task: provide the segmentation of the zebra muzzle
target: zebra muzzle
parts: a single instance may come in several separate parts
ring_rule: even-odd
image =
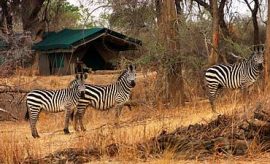
[[[131,86],[134,87],[135,87],[136,84],[135,81],[131,81]]]
[[[85,91],[81,91],[81,95],[80,96],[81,98],[85,98]]]
[[[258,69],[261,71],[262,71],[264,67],[262,63],[258,65]]]

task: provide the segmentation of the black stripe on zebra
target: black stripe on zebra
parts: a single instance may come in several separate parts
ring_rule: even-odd
[[[253,53],[248,59],[236,64],[226,65],[221,64],[212,66],[213,67],[208,68],[205,74],[205,78],[208,89],[208,93],[209,99],[211,106],[213,112],[216,112],[214,102],[221,88],[232,88],[234,89],[239,88],[243,89],[248,87],[254,83],[258,78],[260,74],[263,69],[264,55],[263,56],[264,49],[262,45],[261,45],[254,47],[254,51]]]
[[[84,124],[83,126],[82,120],[86,109],[89,105],[95,109],[100,110],[107,110],[111,108],[116,107],[117,109],[116,115],[118,118],[120,114],[123,107],[127,101],[129,101],[131,94],[132,90],[135,86],[136,73],[135,66],[133,65],[129,65],[127,69],[123,71],[121,75],[118,78],[116,82],[108,85],[100,86],[102,85],[97,85],[85,84],[86,88],[85,93],[85,98],[79,100],[79,103],[77,107],[77,111],[75,114],[75,128],[78,132],[77,123],[81,124],[80,125],[80,129],[85,132]]]
[[[38,119],[39,113],[43,110],[49,112],[59,112],[66,111],[65,122],[65,126],[64,130],[65,134],[69,134],[68,126],[69,122],[70,114],[76,107],[80,98],[84,96],[85,88],[84,81],[86,77],[86,76],[82,77],[76,76],[76,79],[71,82],[68,88],[63,89],[59,90],[33,90],[27,94],[26,101],[27,108],[27,112],[25,116],[26,119],[29,119],[31,131],[34,138],[38,138],[39,136],[36,128],[36,124]]]

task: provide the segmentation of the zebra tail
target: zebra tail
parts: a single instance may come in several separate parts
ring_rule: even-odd
[[[29,113],[28,106],[26,104],[27,108],[26,111],[27,109],[25,116],[25,120],[28,121],[29,119]]]

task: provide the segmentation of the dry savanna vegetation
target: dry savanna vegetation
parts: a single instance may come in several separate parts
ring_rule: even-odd
[[[229,163],[238,161],[241,163],[252,162],[265,162],[270,159],[267,151],[269,147],[269,126],[267,122],[267,113],[270,103],[268,94],[263,95],[259,86],[251,88],[252,93],[249,100],[240,100],[241,92],[237,91],[224,91],[225,94],[219,100],[217,106],[220,116],[213,115],[209,104],[207,100],[203,100],[191,102],[180,108],[169,108],[163,105],[156,105],[152,103],[155,96],[156,73],[154,72],[143,75],[140,71],[137,75],[136,86],[133,93],[132,101],[136,102],[131,111],[125,108],[119,120],[115,120],[115,111],[112,109],[108,111],[98,111],[91,108],[87,109],[86,115],[84,120],[87,130],[86,132],[75,132],[71,125],[71,135],[65,135],[63,131],[64,119],[64,113],[41,113],[37,127],[40,132],[41,138],[37,139],[32,138],[29,123],[22,119],[26,110],[24,100],[20,101],[24,94],[17,93],[15,98],[11,97],[8,93],[2,95],[2,103],[6,103],[7,109],[19,120],[4,121],[0,122],[0,146],[0,161],[4,163],[30,163],[34,162],[47,163],[72,162],[76,163],[87,162],[126,162],[130,161],[137,162],[165,163],[172,162],[179,162],[190,163],[199,162],[205,160],[211,163]],[[27,89],[37,88],[56,89],[65,87],[73,78],[73,76],[34,76],[16,75],[9,78],[1,78],[1,84],[23,86]],[[90,74],[86,83],[107,84],[117,79],[118,74],[109,74],[102,75],[94,74]],[[254,121],[254,113],[262,121]]]
[[[0,0],[0,163],[106,163],[110,162],[123,163],[270,163],[270,94],[269,90],[270,54],[270,5],[269,1],[259,0],[117,0],[48,0]],[[129,64],[135,64],[137,68],[136,86],[132,92],[130,105],[132,109],[124,108],[120,117],[116,120],[114,108],[107,111],[99,111],[89,107],[84,118],[86,132],[75,132],[72,123],[70,127],[71,134],[65,135],[63,131],[65,113],[49,113],[41,112],[37,125],[41,138],[35,140],[31,134],[29,123],[23,119],[26,112],[25,96],[31,89],[59,89],[67,87],[73,77],[71,68],[82,61],[90,68],[103,64],[110,69],[122,70]],[[262,67],[258,80],[253,79],[245,84],[253,83],[246,93],[238,89],[234,90],[224,89],[217,98],[216,107],[218,114],[212,112],[207,96],[207,89],[204,76],[207,69],[213,65],[222,63],[226,65],[240,63],[246,59],[254,59],[253,63],[259,71]],[[120,71],[104,72],[105,67],[91,71],[86,83],[103,85],[116,81]],[[46,38],[59,35],[60,31],[81,31],[77,38],[63,39],[71,33],[46,41]],[[255,59],[251,56],[258,46],[264,48]],[[35,46],[42,41],[46,42],[45,48]]]

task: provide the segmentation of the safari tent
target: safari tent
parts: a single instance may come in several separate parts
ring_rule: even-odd
[[[93,70],[110,70],[115,68],[116,62],[119,58],[119,52],[124,51],[131,50],[135,50],[142,45],[141,41],[111,30],[106,28],[93,28],[89,29],[64,29],[58,32],[52,32],[46,33],[43,40],[34,45],[32,49],[36,51],[40,75],[50,75],[55,74],[62,75],[66,75],[74,73],[74,69],[77,59],[83,62],[85,65]]]

